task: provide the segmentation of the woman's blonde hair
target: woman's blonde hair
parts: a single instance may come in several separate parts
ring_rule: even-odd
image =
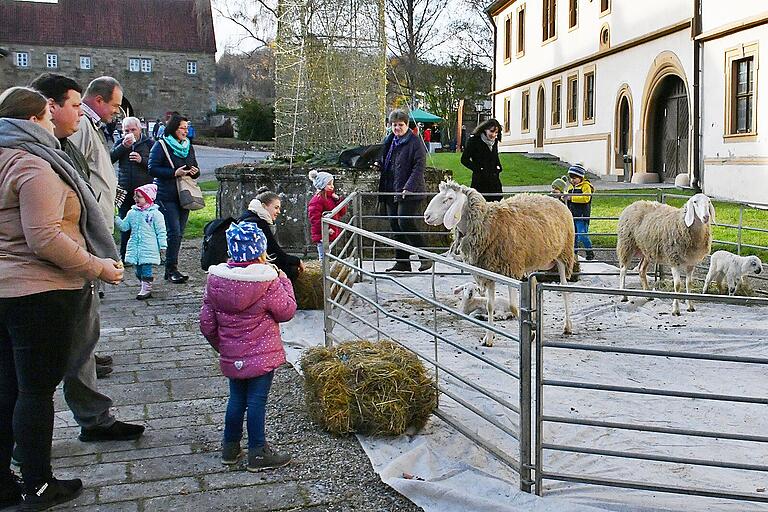
[[[48,102],[46,98],[37,91],[27,87],[11,87],[0,94],[0,118],[29,119],[34,116],[39,119],[43,118],[48,108]]]

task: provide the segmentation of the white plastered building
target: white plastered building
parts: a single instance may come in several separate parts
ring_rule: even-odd
[[[580,162],[605,179],[624,178],[624,155],[632,182],[666,181],[699,188],[712,196],[768,204],[768,93],[758,94],[768,83],[768,75],[759,67],[760,50],[768,51],[768,2],[761,0],[536,0],[497,0],[486,9],[494,23],[495,57],[492,94],[495,114],[503,126],[501,151],[551,153],[568,162]]]

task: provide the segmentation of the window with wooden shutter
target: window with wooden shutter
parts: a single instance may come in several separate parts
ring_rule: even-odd
[[[556,0],[543,0],[542,23],[542,41],[546,41],[555,37],[556,35]]]
[[[508,62],[511,58],[512,50],[512,21],[511,16],[507,16],[504,21],[504,60]]]
[[[586,72],[585,70],[584,77],[584,118],[585,124],[589,124],[586,122],[594,122],[595,114],[595,71]]]
[[[567,114],[566,125],[576,125],[578,122],[578,75],[575,74],[568,77],[567,84]]]
[[[578,20],[578,0],[569,0],[569,28],[573,28],[577,26]]]
[[[516,51],[518,57],[523,55],[525,51],[525,6],[523,5],[518,9],[517,14],[517,53]]]
[[[562,92],[562,85],[560,80],[552,81],[552,86],[551,99],[552,103],[551,108],[551,126],[558,129],[561,125],[561,114]]]
[[[527,90],[522,92],[521,113],[521,132],[528,132],[529,130],[530,98],[530,92]]]

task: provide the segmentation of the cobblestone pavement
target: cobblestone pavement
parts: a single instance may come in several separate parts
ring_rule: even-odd
[[[58,510],[127,512],[138,511],[258,511],[299,510],[308,512],[331,511],[419,511],[418,507],[379,480],[355,437],[334,438],[312,424],[305,413],[301,378],[289,365],[279,369],[269,398],[266,436],[279,450],[292,452],[293,462],[285,468],[253,474],[245,471],[243,463],[231,470],[220,463],[219,452],[227,390],[227,380],[221,376],[215,355],[199,332],[197,321],[204,280],[198,261],[199,241],[184,242],[182,269],[192,275],[185,285],[173,285],[160,280],[152,299],[145,302],[134,300],[138,285],[131,268],[126,269],[126,282],[118,287],[108,287],[102,307],[102,337],[97,352],[114,356],[114,374],[100,381],[101,389],[114,400],[117,419],[145,424],[148,430],[141,439],[131,442],[81,443],[76,437],[79,431],[59,391],[55,396],[56,416],[53,447],[54,472],[58,478],[82,478],[86,487],[82,497]]]

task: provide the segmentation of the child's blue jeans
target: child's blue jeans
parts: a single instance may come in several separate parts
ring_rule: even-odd
[[[589,219],[574,219],[574,225],[576,233],[575,244],[575,248],[578,248],[579,244],[581,243],[585,249],[592,249],[592,244],[590,239],[587,234],[589,229]]]
[[[153,270],[151,264],[138,264],[134,266],[137,278],[141,281],[148,281],[152,280],[153,276]]]
[[[273,378],[274,370],[264,375],[249,379],[229,379],[230,387],[230,394],[225,417],[224,442],[238,442],[242,439],[243,429],[243,421],[247,410],[248,449],[253,449],[264,446],[266,442],[265,433],[266,402]]]
[[[318,256],[319,261],[322,261],[324,257],[324,247],[322,242],[317,242],[317,246]]]

